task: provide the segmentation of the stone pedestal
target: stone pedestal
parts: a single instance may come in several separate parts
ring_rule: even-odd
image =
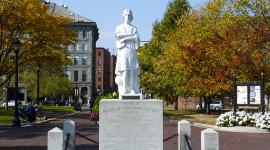
[[[185,136],[191,137],[191,130],[190,123],[188,121],[184,120],[180,121],[178,123],[178,150],[189,150],[189,148],[187,142],[185,138]],[[190,142],[189,140],[188,142]],[[191,146],[191,143],[190,144]]]
[[[102,150],[163,150],[163,110],[162,101],[158,100],[107,100],[109,99],[100,101],[100,109],[99,134],[99,149]]]
[[[63,131],[57,127],[53,128],[52,130],[48,131],[48,135],[47,150],[62,150],[63,148]]]
[[[201,132],[201,150],[219,150],[219,137],[218,132],[215,131],[211,129],[208,128],[202,131]]]

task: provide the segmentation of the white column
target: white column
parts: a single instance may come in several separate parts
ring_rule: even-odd
[[[218,132],[217,132],[213,130],[208,128],[208,129],[203,130],[201,133],[201,150],[219,150],[219,137]]]
[[[190,123],[188,121],[184,120],[180,121],[178,123],[178,150],[189,150],[187,143],[187,141],[185,139],[185,135],[188,135],[186,136],[191,137],[191,132]],[[191,146],[191,141],[189,141],[190,143]]]
[[[75,122],[72,120],[65,120],[64,123],[63,133],[64,139],[64,148],[65,148],[68,135],[66,134],[69,134],[69,137],[67,146],[67,150],[75,150],[75,135],[76,137],[75,132]]]
[[[48,145],[47,150],[62,150],[63,148],[63,131],[57,127],[53,128],[52,130],[48,131]]]

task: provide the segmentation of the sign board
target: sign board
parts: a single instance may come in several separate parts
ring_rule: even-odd
[[[237,104],[248,104],[248,86],[237,86]]]
[[[240,105],[261,105],[261,97],[262,89],[260,84],[241,84],[236,86],[236,92],[237,104]]]
[[[250,86],[250,90],[249,94],[250,98],[250,101],[249,101],[251,105],[254,104],[261,104],[261,86]]]

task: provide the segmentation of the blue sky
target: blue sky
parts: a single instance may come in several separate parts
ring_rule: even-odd
[[[115,45],[115,41],[114,36],[115,28],[117,25],[122,23],[121,17],[123,9],[130,8],[133,12],[134,19],[132,23],[133,25],[137,26],[141,40],[144,41],[149,41],[151,38],[152,29],[152,25],[155,20],[161,20],[169,2],[169,0],[94,0],[52,0],[50,1],[58,4],[63,3],[67,5],[69,9],[75,12],[96,22],[99,29],[99,39],[97,42],[97,47],[101,47],[108,48],[112,52],[116,53]],[[194,8],[198,7],[204,4],[208,0],[189,0],[190,4]]]

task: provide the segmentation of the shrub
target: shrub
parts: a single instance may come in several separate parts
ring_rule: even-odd
[[[262,113],[255,113],[253,114],[247,113],[244,111],[236,112],[235,116],[232,111],[220,115],[217,120],[216,125],[219,126],[224,127],[243,126],[255,126],[259,128],[266,129],[270,130],[270,114],[269,112],[262,115]]]
[[[99,104],[100,100],[105,99],[114,99],[118,98],[118,94],[114,92],[115,93],[109,93],[104,95],[98,96],[96,97],[93,108],[92,107],[92,112],[99,112]]]
[[[265,113],[263,116],[262,113],[258,113],[254,114],[255,121],[256,125],[256,127],[263,129],[267,129],[270,130],[270,113],[268,112],[269,113]]]

